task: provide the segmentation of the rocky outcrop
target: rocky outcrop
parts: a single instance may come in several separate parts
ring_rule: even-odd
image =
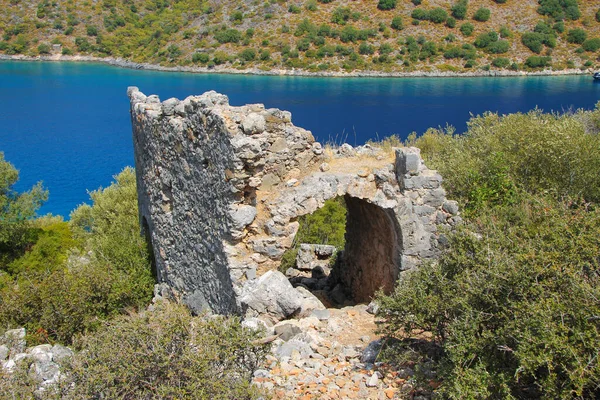
[[[187,304],[196,312],[206,308],[218,313],[233,313],[248,309],[240,299],[254,282],[244,283],[278,267],[283,253],[291,246],[298,228],[298,218],[323,206],[326,200],[341,196],[345,199],[348,210],[346,240],[343,259],[335,273],[348,295],[358,301],[368,301],[378,288],[390,290],[402,271],[408,270],[437,255],[444,241],[438,229],[440,225],[451,226],[460,220],[455,203],[446,200],[440,175],[426,167],[416,148],[400,148],[390,152],[365,146],[356,149],[346,145],[328,152],[315,140],[311,133],[292,124],[290,113],[260,105],[230,106],[227,97],[213,92],[180,100],[169,99],[161,103],[157,96],[146,96],[135,87],[127,90],[130,97],[138,190],[140,221],[154,252],[156,276],[169,293],[163,293]]]

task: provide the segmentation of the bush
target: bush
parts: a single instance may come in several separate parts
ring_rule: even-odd
[[[543,34],[534,32],[528,32],[523,34],[521,38],[522,44],[529,48],[532,52],[537,53],[541,53],[545,36]]]
[[[526,59],[525,64],[527,67],[532,68],[540,68],[549,66],[551,61],[551,57],[545,56],[531,56]]]
[[[411,17],[417,20],[428,20],[429,18],[429,14],[426,10],[421,8],[417,8],[411,13]]]
[[[337,7],[333,12],[331,21],[334,23],[341,25],[345,24],[350,18],[351,16],[351,12],[350,8],[346,7]]]
[[[599,50],[600,48],[600,38],[592,38],[594,39],[589,39],[585,41],[582,45],[582,48],[586,51],[591,52],[595,52]]]
[[[429,14],[428,19],[434,23],[441,23],[445,22],[448,18],[448,14],[447,13],[444,9],[440,7],[437,7],[429,11]]]
[[[446,21],[446,26],[450,28],[455,28],[456,26],[456,19],[452,18],[453,17],[448,17]]]
[[[571,20],[575,20],[579,19],[581,14],[579,8],[577,0],[539,0],[538,2],[540,5],[536,11],[540,14],[549,16],[556,20],[562,20],[566,18]]]
[[[474,43],[475,46],[479,48],[484,48],[488,46],[492,43],[498,41],[498,34],[493,31],[489,31],[491,32],[481,34],[477,37]]]
[[[379,0],[377,7],[378,9],[383,10],[390,10],[395,8],[396,6],[396,0]]]
[[[92,25],[88,25],[87,27],[86,25],[86,32],[87,36],[98,36],[98,31],[97,27]]]
[[[242,33],[236,29],[227,29],[216,32],[214,36],[217,41],[222,44],[227,43],[238,43],[242,37]]]
[[[87,398],[150,398],[247,399],[258,398],[260,394],[250,383],[253,373],[267,354],[267,346],[253,343],[259,337],[256,332],[242,327],[238,318],[212,317],[206,316],[192,317],[184,306],[159,303],[153,311],[119,318],[102,326],[95,334],[84,337],[77,344],[82,350],[74,355],[67,369],[67,378],[61,384],[62,398],[72,399]]]
[[[486,47],[486,51],[492,54],[502,54],[506,53],[510,49],[510,45],[508,41],[504,40],[501,40],[494,42],[489,45]]]
[[[395,30],[403,30],[404,28],[403,20],[401,16],[397,16],[393,18],[391,22],[391,28]]]
[[[470,23],[465,23],[461,25],[460,28],[461,33],[465,36],[471,36],[474,30],[474,26]]]
[[[315,0],[308,0],[305,6],[305,8],[309,11],[313,12],[317,10],[318,9],[317,4]]]
[[[508,38],[512,36],[512,35],[509,29],[505,26],[501,26],[499,33],[501,38]]]
[[[82,205],[71,214],[70,231],[60,219],[47,218],[36,221],[41,232],[37,234],[38,239],[29,252],[12,264],[14,276],[0,286],[0,325],[6,327],[25,326],[30,333],[38,335],[35,340],[42,341],[55,340],[69,344],[75,335],[95,328],[102,319],[122,312],[128,308],[144,307],[152,296],[154,281],[151,270],[147,244],[140,234],[137,211],[137,196],[134,171],[129,168],[116,176],[116,182],[104,190],[98,190],[91,193],[93,206]],[[72,249],[73,238],[83,245],[82,250]],[[71,261],[67,262],[69,247],[73,255]]]
[[[587,38],[587,34],[585,30],[578,28],[569,30],[567,37],[567,40],[569,43],[580,44],[584,43]]]
[[[488,21],[491,15],[491,11],[489,9],[485,8],[482,7],[477,10],[473,17],[473,19],[480,22],[484,22]]]
[[[192,57],[192,61],[195,63],[199,63],[198,62],[205,64],[209,61],[209,55],[206,53],[194,53]]]
[[[293,4],[289,6],[288,11],[289,12],[295,14],[299,14],[301,11],[300,7],[297,6]]]
[[[449,236],[449,247],[438,263],[426,265],[402,277],[393,295],[381,298],[380,316],[385,319],[386,332],[405,340],[422,331],[432,332],[437,351],[419,356],[432,359],[441,386],[437,394],[442,398],[462,398],[475,393],[478,398],[594,398],[600,374],[600,365],[588,362],[596,356],[600,340],[600,322],[593,316],[600,315],[599,237],[600,221],[600,181],[592,176],[600,175],[600,137],[588,133],[586,120],[599,121],[600,111],[599,107],[593,112],[578,112],[566,115],[544,114],[538,111],[501,117],[491,113],[470,120],[467,134],[454,136],[434,129],[408,144],[420,147],[426,162],[446,177],[445,186],[450,195],[461,202],[466,223]],[[417,385],[427,385],[426,376],[417,372]]]
[[[492,61],[492,65],[498,68],[506,68],[510,65],[510,61],[508,58],[504,58],[500,57],[501,58],[497,58]]]
[[[43,55],[48,54],[50,54],[50,46],[47,44],[39,44],[37,48],[39,54]]]
[[[461,20],[466,18],[467,12],[467,0],[459,0],[458,2],[453,5],[451,9],[451,13],[454,18],[459,19]]]
[[[256,50],[249,48],[244,50],[238,54],[239,59],[243,61],[249,62],[255,60],[257,56],[257,54]]]

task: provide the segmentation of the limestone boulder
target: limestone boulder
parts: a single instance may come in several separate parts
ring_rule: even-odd
[[[260,315],[265,316],[275,321],[279,321],[289,317],[295,314],[301,310],[304,300],[303,296],[299,291],[295,290],[286,277],[280,271],[269,271],[257,279],[246,282],[243,288],[239,299],[241,308],[246,317],[256,317]]]

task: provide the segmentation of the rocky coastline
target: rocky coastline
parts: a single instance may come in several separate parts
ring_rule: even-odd
[[[88,56],[84,55],[63,55],[59,54],[44,56],[6,55],[0,53],[0,60],[24,61],[65,62],[79,62],[100,63],[123,68],[143,70],[150,70],[168,72],[178,72],[210,74],[254,75],[273,76],[294,76],[340,78],[392,78],[437,77],[452,78],[489,77],[510,77],[543,76],[587,75],[594,72],[590,69],[577,69],[530,71],[511,71],[505,70],[473,71],[461,73],[448,71],[425,71],[395,72],[389,73],[377,71],[354,71],[350,72],[330,71],[314,72],[296,69],[275,69],[265,70],[258,68],[237,69],[229,67],[217,66],[212,68],[206,67],[198,67],[178,66],[170,67],[147,63],[137,63],[121,58]]]

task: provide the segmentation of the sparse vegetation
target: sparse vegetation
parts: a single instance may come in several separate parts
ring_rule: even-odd
[[[40,3],[29,12],[21,3],[6,0],[0,8],[0,52],[9,55],[48,55],[55,40],[62,44],[62,55],[83,54],[99,57],[120,57],[136,62],[146,62],[168,66],[176,65],[212,68],[245,68],[344,71],[363,71],[398,72],[432,68],[450,69],[460,73],[465,65],[457,60],[426,56],[406,61],[406,38],[422,36],[436,47],[438,54],[447,50],[444,38],[455,35],[454,46],[472,43],[471,37],[490,31],[498,32],[507,43],[501,41],[497,48],[476,48],[478,62],[469,64],[469,68],[481,68],[492,63],[492,55],[510,48],[516,59],[521,60],[551,49],[558,68],[571,62],[578,66],[591,62],[591,66],[598,66],[598,61],[576,51],[583,44],[557,36],[565,31],[583,30],[589,38],[600,37],[600,26],[592,21],[599,9],[591,3],[572,0],[541,0],[534,15],[522,15],[523,9],[518,2],[491,2],[485,3],[456,0],[448,4],[429,4],[421,1],[401,2],[394,0],[382,0],[375,3],[362,2],[336,3],[331,0],[307,0],[302,3],[288,3],[272,2],[239,4],[235,3],[182,0],[129,0],[125,2],[111,2],[110,6],[88,2],[69,3],[64,0]],[[392,52],[374,57],[368,52],[329,52],[330,48],[363,41],[376,49],[382,44],[392,45]],[[528,37],[522,42],[521,35],[509,21],[516,14],[521,22],[518,31],[530,30],[524,34],[540,33],[535,29],[541,17],[553,32],[541,39]],[[298,38],[306,38],[310,43],[309,49],[295,51]],[[208,54],[209,60],[200,59],[198,54]],[[245,34],[252,29],[253,35]]]

